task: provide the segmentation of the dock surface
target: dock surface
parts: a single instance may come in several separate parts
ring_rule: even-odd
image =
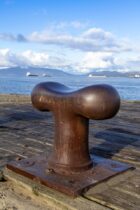
[[[102,121],[95,121],[91,120],[90,123],[89,142],[90,152],[97,155],[122,162],[132,164],[136,169],[124,173],[106,181],[92,188],[82,196],[79,197],[73,200],[58,193],[53,193],[56,203],[56,197],[59,198],[61,205],[65,207],[64,209],[87,209],[104,210],[108,209],[121,210],[140,210],[140,101],[122,101],[120,111],[114,118]],[[25,158],[44,153],[48,156],[52,150],[54,129],[54,120],[52,114],[49,112],[39,112],[32,107],[29,96],[15,95],[0,95],[0,169],[2,170],[7,162],[14,160],[20,157]],[[4,208],[15,209],[62,209],[64,208],[59,207],[59,201],[57,201],[57,205],[52,208],[49,203],[47,207],[45,203],[36,203],[35,199],[24,195],[20,196],[16,190],[12,190],[11,183],[0,182],[0,209]],[[20,204],[23,204],[21,208]]]

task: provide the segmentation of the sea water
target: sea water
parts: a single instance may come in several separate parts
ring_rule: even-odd
[[[19,77],[21,78],[15,77],[9,77],[1,76],[0,79],[0,93],[15,94],[31,94],[33,87],[37,84],[41,82],[50,81],[59,82],[72,88],[79,88],[90,85],[99,84],[108,84],[114,86],[118,91],[122,99],[131,100],[140,100],[140,79],[138,78],[116,77],[108,77],[104,78],[100,77],[96,78],[97,77],[89,77],[86,75],[67,75],[63,76],[45,77]]]

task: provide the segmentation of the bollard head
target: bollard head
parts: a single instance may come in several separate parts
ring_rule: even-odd
[[[36,86],[35,87],[32,92],[31,97],[33,106],[40,110],[41,111],[56,111],[60,107],[63,109],[65,105],[65,111],[79,115],[81,115],[86,118],[92,119],[99,120],[107,119],[112,117],[118,112],[120,105],[120,97],[116,89],[109,85],[94,85],[82,88],[76,91],[69,88],[61,84],[54,82],[44,82],[46,83],[41,83]]]

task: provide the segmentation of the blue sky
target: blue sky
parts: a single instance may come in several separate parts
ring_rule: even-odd
[[[83,73],[89,72],[95,69],[99,70],[140,71],[140,0],[56,0],[0,0],[0,67],[23,66],[30,66],[56,68],[63,69],[70,72]]]

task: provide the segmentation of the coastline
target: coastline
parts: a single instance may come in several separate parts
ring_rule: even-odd
[[[22,104],[27,103],[31,103],[31,99],[30,95],[24,94],[10,94],[0,93],[0,104],[9,103],[15,103],[13,104],[24,103]],[[123,103],[127,102],[132,103],[138,103],[140,102],[140,98],[139,100],[127,100],[121,99],[122,104]]]
[[[30,96],[31,95],[16,94],[1,94],[0,92],[0,104],[11,103],[17,104],[20,103],[31,103]]]

